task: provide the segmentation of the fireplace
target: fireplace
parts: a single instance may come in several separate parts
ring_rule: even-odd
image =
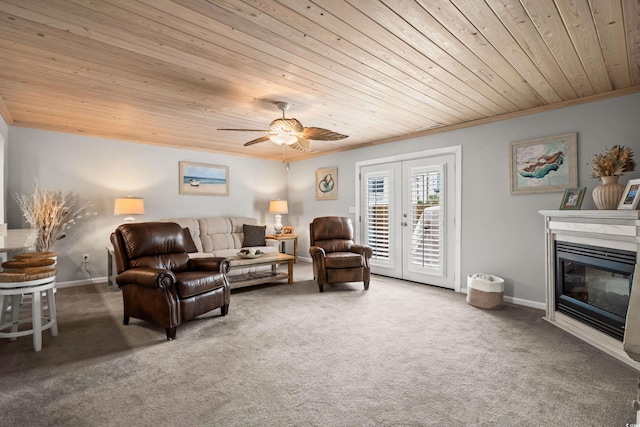
[[[640,272],[639,260],[636,254],[640,251],[640,210],[555,210],[539,212],[545,217],[545,265],[546,315],[544,319],[640,371]]]
[[[623,341],[626,316],[636,260],[635,252],[567,242],[555,241],[555,276],[556,287],[555,294],[556,310],[574,318],[619,340]]]

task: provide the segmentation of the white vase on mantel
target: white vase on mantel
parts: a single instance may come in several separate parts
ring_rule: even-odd
[[[602,184],[594,188],[592,194],[596,207],[601,210],[616,210],[625,189],[624,185],[618,183],[619,176],[601,176]]]

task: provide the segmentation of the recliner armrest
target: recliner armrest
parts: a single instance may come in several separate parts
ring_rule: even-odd
[[[161,289],[165,289],[171,286],[176,282],[176,278],[173,272],[169,270],[149,268],[132,268],[122,272],[115,278],[119,286],[124,286],[132,284],[152,288]]]
[[[363,256],[367,259],[371,258],[373,254],[373,251],[371,247],[367,245],[355,245],[355,244],[350,247],[350,251],[356,253],[357,253]]]
[[[226,274],[229,270],[230,266],[228,258],[223,257],[209,257],[205,258],[193,258],[189,259],[187,266],[188,270],[207,271],[214,271]]]
[[[324,249],[318,246],[311,246],[309,250],[310,255],[313,259],[317,259],[319,261],[325,258],[326,255]]]
[[[317,246],[311,246],[309,250],[309,252],[313,260],[317,262],[324,268],[325,262],[326,254],[325,250],[321,247]]]

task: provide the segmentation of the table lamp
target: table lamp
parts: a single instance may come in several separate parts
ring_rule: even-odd
[[[286,200],[271,200],[269,207],[269,213],[275,214],[275,221],[274,229],[275,235],[280,235],[283,227],[281,222],[282,214],[288,214],[288,204]]]
[[[142,198],[132,197],[130,193],[128,197],[116,198],[114,206],[114,215],[138,215],[145,213],[144,208],[144,202]],[[136,220],[133,216],[130,216],[123,219],[126,222],[132,222]]]

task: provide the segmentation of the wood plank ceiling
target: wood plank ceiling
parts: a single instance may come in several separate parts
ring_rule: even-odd
[[[154,144],[288,161],[450,129],[640,90],[640,0],[171,0],[0,0],[0,112],[8,124]],[[267,129],[271,121],[282,116],[273,101],[286,101],[292,105],[286,117],[295,117],[304,125],[329,129],[350,136],[340,141],[312,141],[312,152],[297,151],[268,141],[246,147],[242,144],[263,134],[256,132],[227,132],[217,128]]]

